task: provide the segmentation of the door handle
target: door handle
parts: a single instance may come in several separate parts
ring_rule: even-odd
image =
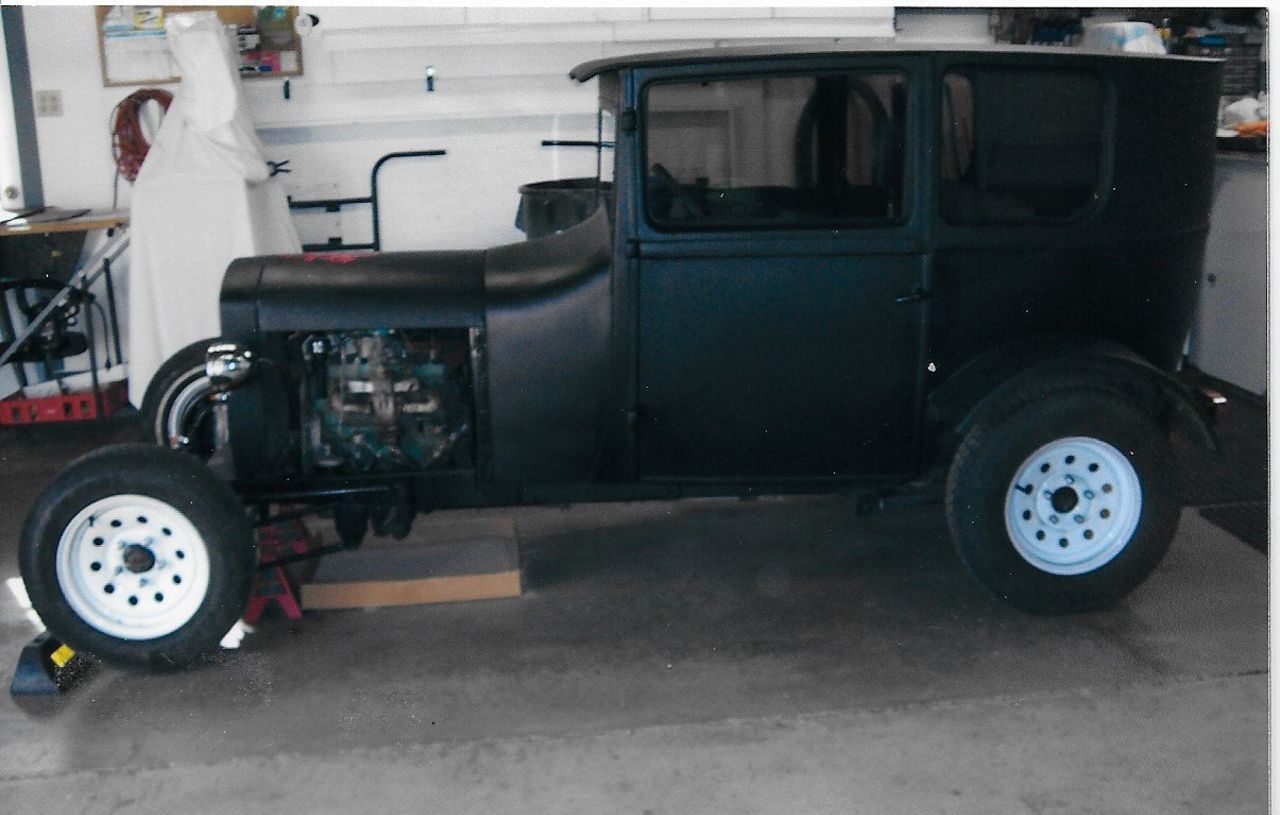
[[[931,292],[921,287],[916,287],[911,293],[895,298],[895,303],[902,305],[923,302],[931,298]]]

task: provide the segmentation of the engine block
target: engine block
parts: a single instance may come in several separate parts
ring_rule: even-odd
[[[302,352],[308,374],[303,385],[303,462],[305,471],[360,473],[423,469],[451,466],[457,452],[470,435],[471,417],[466,338],[455,332],[382,329],[311,335],[303,339]]]

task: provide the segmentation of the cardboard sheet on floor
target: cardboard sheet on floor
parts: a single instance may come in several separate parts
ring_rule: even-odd
[[[517,533],[512,519],[486,519],[419,525],[405,542],[377,542],[353,551],[323,557],[311,580],[302,586],[302,607],[307,610],[355,608],[479,600],[519,596],[522,588]]]

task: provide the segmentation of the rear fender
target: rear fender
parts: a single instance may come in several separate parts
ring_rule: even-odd
[[[955,373],[929,396],[928,409],[935,423],[963,437],[977,422],[999,417],[992,415],[1012,402],[1008,397],[1016,388],[1047,396],[1056,391],[1083,387],[1105,390],[1128,398],[1154,418],[1167,433],[1182,431],[1216,453],[1219,445],[1214,431],[1215,409],[1210,400],[1186,388],[1180,381],[1120,344],[1088,338],[1044,337],[985,353]]]

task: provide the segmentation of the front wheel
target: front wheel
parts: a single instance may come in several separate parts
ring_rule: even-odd
[[[997,595],[1025,610],[1048,613],[1094,610],[1113,604],[1143,581],[1165,555],[1176,529],[1179,511],[1171,447],[1154,423],[1132,403],[1109,393],[1070,389],[1015,401],[972,428],[957,454],[948,479],[947,508],[949,526],[960,557],[972,573]]]
[[[205,373],[206,349],[218,339],[207,339],[190,344],[173,355],[159,368],[146,389],[140,412],[143,420],[143,440],[189,453],[206,461],[215,451],[215,425],[210,397],[214,391]]]
[[[186,665],[214,646],[238,619],[248,602],[256,561],[252,530],[237,494],[200,462],[187,455],[146,445],[120,445],[99,450],[72,463],[40,494],[23,527],[19,553],[21,573],[33,607],[54,637],[110,661],[168,667]]]

